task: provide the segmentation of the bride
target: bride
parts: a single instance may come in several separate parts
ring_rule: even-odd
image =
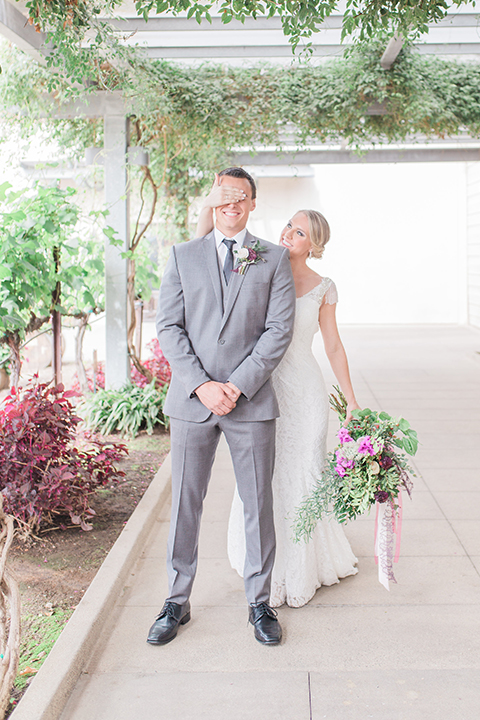
[[[277,608],[285,603],[293,608],[305,605],[322,585],[332,585],[344,577],[355,574],[357,561],[340,525],[333,519],[325,519],[319,522],[309,542],[295,543],[291,528],[295,509],[308,494],[321,474],[325,458],[329,405],[322,373],[312,353],[312,339],[320,327],[327,357],[348,403],[347,420],[358,406],[351,383],[346,354],[339,335],[335,315],[337,292],[333,281],[314,272],[307,264],[308,257],[320,258],[330,237],[329,225],[323,215],[313,210],[300,210],[288,221],[280,237],[280,244],[289,250],[297,298],[293,339],[284,357],[272,375],[272,381],[279,405],[280,415],[276,422],[276,451],[273,481],[274,515],[276,538],[276,557],[272,577],[270,605]],[[235,489],[228,527],[228,554],[231,565],[242,577],[245,558],[245,543],[242,501]],[[197,238],[205,235],[213,229],[213,208],[242,199],[231,186],[222,188],[217,178],[202,207],[197,227]]]

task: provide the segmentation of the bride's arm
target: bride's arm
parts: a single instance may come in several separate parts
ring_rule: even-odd
[[[239,201],[245,199],[245,193],[241,190],[231,185],[221,185],[221,178],[215,173],[215,180],[212,187],[201,208],[197,224],[195,237],[199,238],[208,234],[214,228],[214,209],[219,206]]]
[[[345,350],[340,337],[335,316],[336,304],[323,303],[320,308],[319,317],[319,323],[322,334],[325,350],[327,356],[333,371],[339,383],[341,389],[347,400],[347,421],[351,420],[351,414],[353,410],[359,408],[354,392],[350,376],[348,362]]]

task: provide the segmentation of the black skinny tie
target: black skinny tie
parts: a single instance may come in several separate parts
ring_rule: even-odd
[[[226,284],[228,285],[230,277],[230,275],[233,270],[234,265],[233,246],[235,244],[235,240],[228,239],[224,238],[222,242],[227,246],[227,252],[224,263],[223,270],[224,275]]]

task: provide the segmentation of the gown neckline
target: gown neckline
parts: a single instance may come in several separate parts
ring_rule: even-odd
[[[296,300],[301,299],[309,295],[310,294],[324,282],[325,278],[323,276],[320,281],[309,291],[300,296],[298,296],[297,295]]]

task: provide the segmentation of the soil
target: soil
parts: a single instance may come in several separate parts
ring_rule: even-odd
[[[38,538],[26,541],[15,539],[9,553],[9,565],[16,577],[20,588],[22,604],[22,642],[19,672],[27,668],[33,670],[20,676],[13,694],[14,702],[18,700],[29,680],[27,676],[32,676],[39,668],[50,648],[42,645],[46,628],[50,631],[53,620],[58,626],[57,636],[79,602],[106,556],[156,473],[169,449],[169,435],[159,428],[151,437],[144,433],[129,441],[114,435],[109,439],[123,442],[129,446],[129,456],[116,464],[126,473],[125,478],[112,483],[97,493],[91,503],[96,513],[91,531],[85,532],[75,525],[64,529],[46,529],[40,532]],[[32,654],[32,647],[42,651]]]

